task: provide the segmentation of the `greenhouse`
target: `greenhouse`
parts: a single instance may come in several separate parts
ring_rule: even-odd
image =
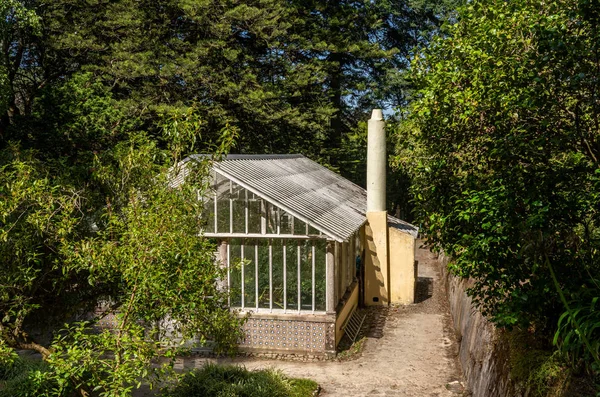
[[[217,245],[216,263],[225,269],[226,279],[220,281],[228,293],[229,306],[248,318],[245,324],[245,338],[239,343],[242,349],[261,352],[281,352],[291,354],[334,355],[342,336],[351,334],[349,324],[353,324],[358,307],[364,305],[408,304],[413,302],[416,271],[414,252],[418,228],[387,214],[385,207],[385,139],[381,111],[374,111],[374,117],[369,122],[369,140],[366,190],[302,155],[230,155],[210,163],[210,188],[203,198],[205,213],[203,237],[214,239]],[[184,160],[182,170],[173,181],[173,186],[184,182],[186,162],[209,159],[204,155],[193,155]]]
[[[361,255],[360,227],[364,222],[357,216],[353,223],[341,213],[335,214],[335,206],[344,203],[347,210],[352,208],[348,188],[337,194],[325,191],[333,185],[341,187],[340,183],[352,184],[346,180],[300,155],[256,156],[240,156],[232,155],[213,166],[211,195],[206,200],[208,218],[204,236],[218,238],[220,245],[220,258],[228,270],[227,286],[230,292],[230,306],[259,313],[322,313],[333,312],[337,301],[354,279],[356,267],[356,257]],[[328,276],[336,281],[327,289]],[[353,190],[360,191],[357,186],[348,186]]]

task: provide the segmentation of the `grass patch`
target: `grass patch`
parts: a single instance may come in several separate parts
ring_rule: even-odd
[[[10,397],[31,396],[40,395],[42,391],[38,383],[33,380],[31,375],[36,372],[46,372],[48,369],[47,364],[40,359],[18,357],[12,363],[0,365],[0,397]]]
[[[337,356],[336,358],[340,361],[347,361],[352,360],[358,358],[363,350],[365,342],[367,338],[363,337],[359,339],[352,343],[349,338],[345,337],[340,342],[338,349]]]
[[[542,341],[536,340],[535,336],[524,330],[519,330],[515,329],[505,333],[510,349],[510,360],[511,376],[514,380],[523,384],[528,391],[530,396],[535,397],[543,397],[562,396],[569,385],[572,376],[572,372],[562,358],[558,352],[552,350],[551,347],[543,345]]]
[[[291,379],[286,377],[279,371],[269,369],[265,370],[250,371],[241,366],[207,364],[201,369],[193,370],[185,374],[177,384],[162,391],[161,397],[310,397],[316,395],[318,387],[316,382],[305,379]]]

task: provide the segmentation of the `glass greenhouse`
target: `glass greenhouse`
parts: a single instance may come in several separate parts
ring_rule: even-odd
[[[295,215],[267,198],[243,182],[237,183],[234,175],[225,174],[218,165],[213,170],[212,194],[206,200],[207,225],[203,235],[219,239],[221,246],[219,252],[221,261],[228,269],[227,286],[230,292],[230,306],[255,312],[304,313],[325,313],[334,311],[335,302],[352,283],[355,276],[356,258],[361,252],[358,229],[348,241],[341,242],[320,230],[316,224],[300,214]],[[271,165],[278,160],[310,160],[296,156],[267,157],[272,161],[266,161],[265,156],[229,156],[228,161],[265,162]],[[332,290],[328,291],[326,281],[328,276],[336,279]],[[341,250],[346,251],[342,261]]]
[[[365,254],[375,250],[369,246],[369,227],[366,216],[366,191],[337,174],[300,155],[230,155],[212,165],[211,191],[204,199],[206,214],[204,236],[215,239],[218,245],[217,262],[227,269],[227,279],[222,281],[229,291],[229,305],[251,315],[246,323],[247,339],[241,342],[241,347],[251,350],[320,354],[332,354],[341,337],[346,323],[358,305],[360,284],[357,270],[365,265]],[[412,242],[416,236],[416,227],[389,216],[395,228],[411,235]],[[189,157],[188,161],[202,155]]]

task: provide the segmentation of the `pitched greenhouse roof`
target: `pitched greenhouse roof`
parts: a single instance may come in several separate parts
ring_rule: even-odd
[[[366,190],[328,169],[301,155],[228,155],[220,161],[213,162],[213,169],[219,173],[292,214],[306,221],[320,231],[340,241],[347,241],[356,230],[365,223],[367,197]],[[415,226],[388,215],[388,224],[415,237],[418,230]],[[194,155],[190,158],[200,158],[204,155]]]

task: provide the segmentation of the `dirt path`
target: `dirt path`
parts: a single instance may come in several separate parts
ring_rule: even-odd
[[[354,360],[344,361],[300,362],[245,358],[210,360],[222,363],[234,363],[243,365],[250,369],[270,367],[279,369],[289,376],[313,379],[321,385],[323,396],[434,396],[458,396],[463,394],[457,381],[462,381],[457,357],[457,344],[452,329],[444,287],[440,279],[439,265],[433,254],[422,248],[416,253],[419,264],[419,281],[417,291],[422,302],[412,305],[376,311],[380,318],[368,334],[362,354]],[[187,358],[178,363],[177,367],[188,369],[200,367],[209,359]]]

